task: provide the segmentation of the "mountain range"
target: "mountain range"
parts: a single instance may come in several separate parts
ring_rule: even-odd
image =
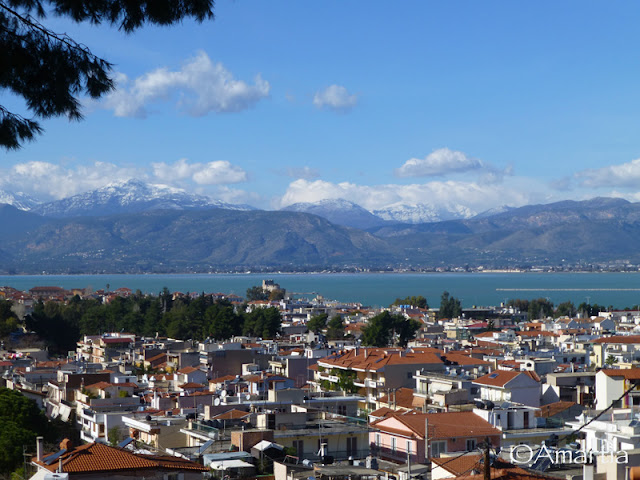
[[[27,197],[0,192],[0,198],[7,203],[0,207],[0,268],[0,272],[18,273],[49,272],[72,273],[107,272],[179,272],[229,270],[238,268],[295,270],[361,268],[434,268],[446,266],[464,266],[509,267],[527,265],[568,265],[618,262],[640,264],[640,203],[631,203],[622,199],[598,198],[586,201],[569,201],[515,208],[504,207],[472,216],[472,212],[458,212],[469,217],[424,223],[401,222],[394,217],[384,218],[346,200],[323,201],[316,204],[296,204],[279,211],[264,211],[215,201],[179,190],[130,181],[54,202],[36,205],[28,201]]]

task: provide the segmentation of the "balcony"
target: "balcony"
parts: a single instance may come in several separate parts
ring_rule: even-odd
[[[384,388],[384,382],[382,381],[377,380],[365,379],[364,384],[365,387],[370,388]]]

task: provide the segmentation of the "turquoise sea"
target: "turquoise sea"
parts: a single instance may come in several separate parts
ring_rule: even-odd
[[[386,273],[359,273],[353,274],[319,273],[315,274],[209,274],[159,275],[56,275],[0,276],[0,286],[9,286],[22,290],[27,290],[35,286],[59,286],[65,288],[80,288],[91,287],[97,289],[126,287],[148,293],[158,293],[165,287],[172,291],[191,292],[218,292],[243,296],[249,287],[260,284],[264,278],[273,279],[289,292],[309,298],[319,294],[330,300],[357,302],[370,306],[387,306],[397,298],[412,295],[424,295],[431,306],[437,306],[441,295],[444,290],[459,298],[465,307],[495,305],[512,298],[548,298],[556,304],[570,299],[577,305],[584,302],[622,308],[640,303],[640,273],[426,273],[422,274]]]

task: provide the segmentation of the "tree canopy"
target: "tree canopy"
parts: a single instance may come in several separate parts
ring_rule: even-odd
[[[387,310],[373,317],[368,321],[367,326],[362,329],[362,341],[363,345],[381,347],[392,345],[406,346],[409,340],[415,338],[417,332],[420,327],[420,323],[412,319],[407,319],[401,315],[391,315]]]
[[[34,332],[48,343],[52,353],[65,353],[76,348],[76,343],[82,335],[93,335],[105,332],[123,331],[146,336],[162,335],[180,339],[202,340],[208,337],[218,340],[225,340],[237,335],[250,335],[272,340],[281,330],[281,317],[277,308],[258,308],[249,313],[238,310],[228,300],[214,300],[211,295],[201,295],[193,299],[187,296],[173,300],[170,291],[164,290],[159,296],[152,296],[139,293],[125,298],[117,297],[105,305],[97,300],[76,297],[66,304],[55,302],[36,302],[33,312],[25,318],[26,328]]]
[[[392,305],[409,305],[413,307],[425,309],[429,308],[426,298],[423,296],[420,295],[416,296],[408,296],[404,298],[398,298],[394,301]]]
[[[82,120],[81,97],[86,96],[96,99],[114,89],[112,65],[106,60],[96,56],[86,47],[64,34],[55,33],[40,22],[49,14],[66,17],[76,22],[89,22],[96,25],[105,24],[113,26],[126,33],[130,33],[146,24],[171,25],[190,17],[199,22],[213,18],[213,0],[88,0],[84,1],[66,0],[0,0],[0,89],[5,89],[22,98],[32,118],[10,111],[0,104],[0,146],[9,149],[17,149],[26,141],[32,140],[43,131],[37,120],[64,115],[71,120]]]
[[[460,317],[462,311],[461,304],[460,300],[450,295],[448,291],[444,291],[441,297],[441,301],[440,306],[438,313],[438,318],[447,318],[451,319]]]

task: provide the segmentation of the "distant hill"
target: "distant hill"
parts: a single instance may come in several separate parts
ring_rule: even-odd
[[[303,213],[287,212],[240,211],[213,209],[202,211],[156,211],[134,214],[52,220],[35,228],[22,238],[8,243],[8,250],[14,252],[0,267],[31,271],[68,271],[72,272],[93,271],[188,271],[194,268],[205,270],[212,267],[328,266],[339,266],[393,261],[387,242],[362,231],[334,225],[320,217]]]
[[[282,209],[284,211],[292,211],[309,213],[320,216],[337,225],[349,226],[355,228],[365,229],[377,227],[387,224],[388,222],[356,204],[343,199],[333,199],[312,203],[299,203],[293,204]]]
[[[95,190],[79,194],[59,200],[41,204],[30,208],[33,212],[45,216],[59,218],[66,218],[80,216],[98,216],[133,213],[155,210],[185,210],[219,208],[235,210],[250,210],[254,207],[243,205],[235,205],[213,200],[206,196],[190,194],[183,190],[161,185],[150,184],[137,180],[129,180],[125,182],[114,183]]]
[[[5,205],[0,207],[0,221],[4,228],[0,230],[0,271],[33,272],[182,272],[238,268],[316,269],[353,267],[430,267],[463,265],[496,267],[587,262],[592,263],[624,261],[640,265],[640,204],[618,199],[599,198],[582,202],[568,201],[510,209],[497,214],[459,220],[418,224],[385,224],[365,231],[334,224],[319,216],[308,213],[285,211],[247,211],[216,208],[187,210],[160,210],[95,217],[46,218]]]

